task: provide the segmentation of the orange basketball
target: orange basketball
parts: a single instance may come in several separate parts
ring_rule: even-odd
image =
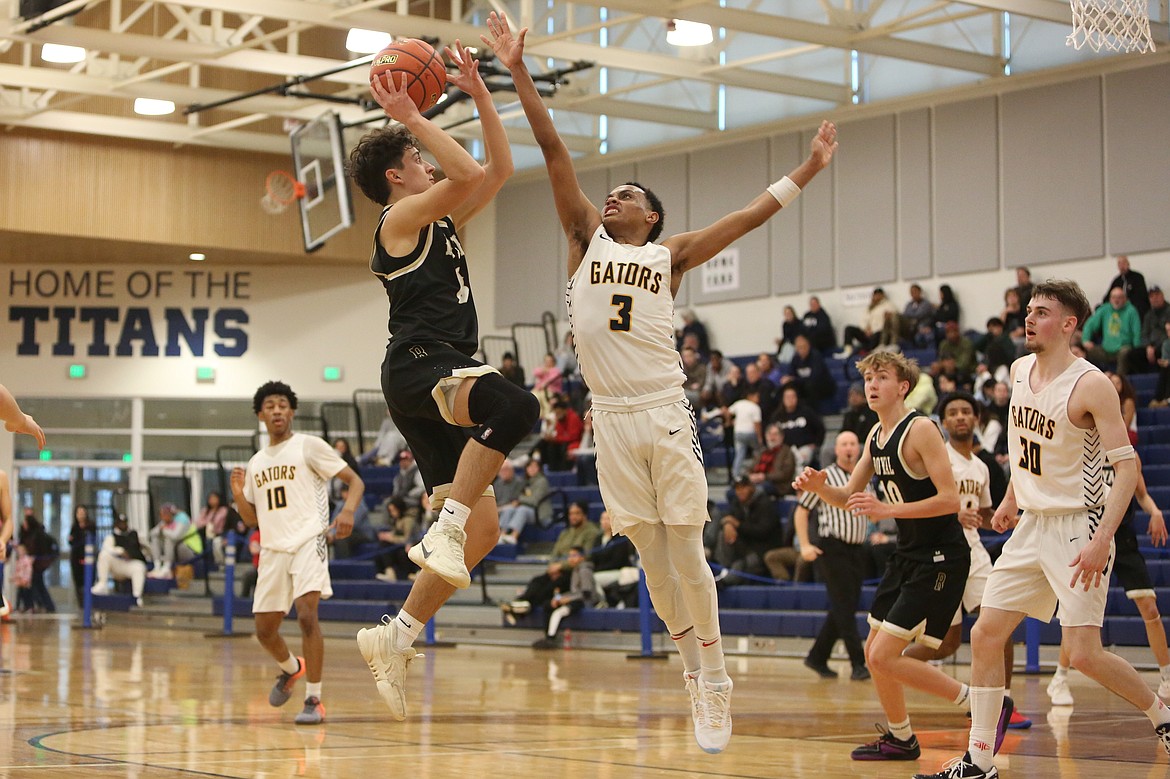
[[[444,93],[446,82],[446,68],[440,55],[427,42],[416,39],[404,39],[391,44],[376,54],[370,68],[370,80],[389,74],[395,85],[401,87],[404,79],[409,95],[421,112],[435,105]]]

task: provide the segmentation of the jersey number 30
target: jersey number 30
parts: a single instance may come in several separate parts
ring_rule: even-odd
[[[1042,476],[1041,459],[1041,448],[1039,443],[1028,440],[1025,436],[1020,436],[1021,452],[1021,456],[1018,466],[1038,476]]]
[[[286,491],[284,486],[278,486],[267,491],[267,507],[269,511],[276,509],[285,508],[287,505]]]
[[[631,316],[633,301],[632,297],[627,295],[613,294],[611,301],[611,305],[617,309],[615,317],[610,320],[610,329],[613,331],[619,331],[628,332],[631,328]]]

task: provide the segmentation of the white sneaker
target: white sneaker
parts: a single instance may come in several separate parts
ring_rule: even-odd
[[[433,573],[459,589],[467,588],[470,584],[470,576],[464,560],[464,546],[467,534],[459,527],[449,522],[436,522],[428,530],[420,542],[412,546],[408,553],[409,559],[420,567]]]
[[[1170,678],[1161,678],[1157,691],[1158,697],[1164,700],[1170,697]]]
[[[374,676],[378,691],[396,720],[402,721],[406,718],[405,675],[410,662],[424,655],[415,653],[412,648],[400,653],[394,649],[397,627],[393,619],[384,614],[381,624],[373,628],[363,628],[356,633],[359,649]]]
[[[398,580],[396,574],[392,568],[388,568],[385,570],[374,575],[377,580],[389,583],[396,583]]]
[[[136,606],[140,608],[144,606],[144,602],[143,598],[139,596],[135,600]]]
[[[1047,687],[1047,692],[1053,705],[1062,706],[1071,706],[1075,703],[1068,686],[1067,676],[1054,676]]]
[[[683,675],[685,687],[690,699],[691,713],[696,741],[702,744],[700,734],[706,727],[706,711],[699,685],[699,680],[697,676],[692,676],[684,671]]]
[[[730,680],[724,684],[714,685],[706,682],[702,682],[702,700],[705,713],[702,727],[696,726],[696,739],[700,747],[706,752],[714,754],[723,751],[729,742],[732,732],[732,719],[730,711],[730,700],[733,684]]]
[[[108,588],[105,584],[97,583],[91,587],[90,591],[93,595],[104,596],[109,594]]]

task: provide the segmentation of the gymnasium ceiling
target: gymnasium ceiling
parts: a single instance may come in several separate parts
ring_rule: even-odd
[[[346,52],[344,41],[350,26],[380,30],[400,36],[477,42],[489,10],[506,10],[513,21],[531,29],[527,40],[530,68],[536,73],[593,63],[568,76],[548,101],[569,147],[585,161],[646,154],[656,147],[707,146],[717,135],[768,127],[808,127],[822,115],[839,115],[851,106],[894,104],[1009,78],[1022,79],[1078,67],[1088,72],[1114,58],[1065,47],[1070,15],[1068,3],[1055,0],[726,0],[580,0],[576,2],[473,0],[178,0],[163,3],[132,0],[50,0],[58,7],[30,20],[20,18],[21,0],[8,0],[0,26],[0,125],[286,154],[290,127],[332,108],[349,124],[377,116],[359,106],[324,99],[366,97],[366,67],[338,70],[358,56]],[[541,162],[511,92],[496,95],[513,140],[519,169]],[[707,23],[715,29],[714,43],[696,48],[677,48],[664,40],[668,18]],[[338,71],[289,88],[315,97],[263,94],[193,114],[183,112],[193,105],[212,103],[326,71]],[[459,137],[480,137],[467,103],[454,104],[437,120]],[[45,42],[85,47],[87,59],[74,65],[55,65],[40,60]],[[133,113],[137,97],[172,100],[179,108],[170,116],[148,117]],[[1166,19],[1165,0],[1153,3],[1155,19]],[[1155,38],[1166,41],[1165,23],[1158,23]]]

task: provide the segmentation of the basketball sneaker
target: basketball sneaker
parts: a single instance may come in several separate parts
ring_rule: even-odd
[[[916,774],[913,779],[998,779],[998,769],[994,766],[986,770],[981,769],[972,762],[968,753],[961,757],[956,758],[945,764],[942,771],[934,774]]]
[[[993,754],[998,754],[1004,740],[1008,726],[1014,712],[1014,703],[1011,697],[1005,695],[1003,701],[998,721],[997,720],[996,733]]]
[[[904,741],[897,738],[880,724],[876,726],[881,736],[876,740],[852,750],[851,759],[858,761],[899,760],[917,760],[921,752],[918,740],[915,735],[911,735],[910,739]]]
[[[387,615],[383,615],[381,624],[373,628],[363,628],[357,632],[358,646],[374,677],[378,691],[396,720],[403,721],[406,716],[405,679],[407,669],[411,661],[424,655],[415,653],[413,647],[401,652],[395,649],[395,639],[398,629],[395,621]]]
[[[459,589],[467,588],[470,584],[470,577],[464,558],[464,546],[466,539],[466,533],[456,525],[449,522],[436,522],[430,527],[425,535],[418,543],[411,546],[408,552],[409,559],[420,567],[433,573]]]
[[[1072,706],[1074,702],[1068,685],[1067,676],[1063,675],[1054,675],[1046,689],[1047,692],[1053,705],[1064,706]]]
[[[1160,679],[1160,682],[1157,691],[1158,697],[1164,700],[1170,697],[1170,678],[1164,677]]]
[[[691,713],[696,741],[700,741],[700,731],[706,727],[706,711],[699,686],[698,674],[692,675],[684,671],[683,677],[686,690],[689,696],[691,707]]]
[[[1163,723],[1155,728],[1155,732],[1160,742],[1169,755],[1170,753],[1170,723]]]
[[[289,700],[295,682],[305,675],[305,662],[303,657],[297,656],[298,670],[292,674],[282,671],[278,676],[269,696],[269,702],[272,707],[280,707]]]
[[[701,682],[701,695],[704,712],[701,722],[696,724],[696,741],[705,752],[713,754],[723,751],[729,742],[732,732],[732,719],[730,711],[730,699],[734,684],[729,678],[728,682],[717,684]]]
[[[1010,729],[1029,729],[1032,725],[1032,720],[1024,716],[1017,710],[1013,710],[1007,726]]]
[[[320,700],[317,696],[309,696],[304,702],[304,708],[302,712],[296,715],[294,720],[295,724],[313,725],[320,724],[324,721],[325,713],[324,707]]]

